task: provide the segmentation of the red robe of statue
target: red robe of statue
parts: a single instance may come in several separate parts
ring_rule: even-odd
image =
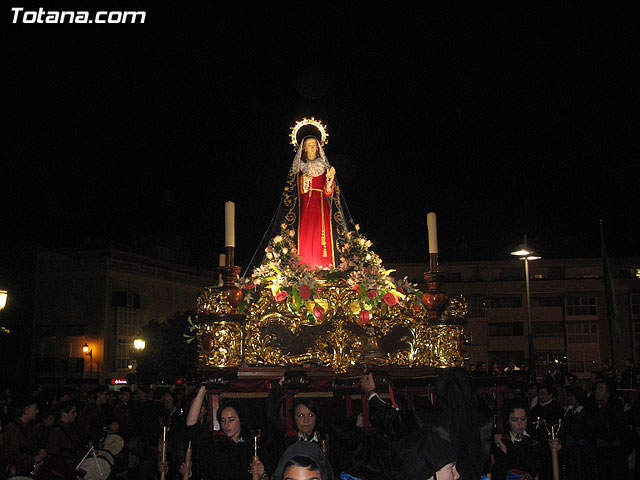
[[[335,185],[332,181],[330,191],[325,191],[326,179],[326,173],[313,177],[306,193],[304,187],[304,175],[299,172],[298,177],[299,206],[300,210],[298,233],[298,251],[301,263],[314,267],[327,267],[331,265],[335,265],[333,257],[333,237],[331,225],[331,206],[330,197],[332,196]]]

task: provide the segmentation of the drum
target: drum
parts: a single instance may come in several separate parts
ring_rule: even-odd
[[[120,435],[116,434],[107,434],[103,440],[101,449],[109,451],[114,457],[118,455],[122,450],[124,446],[124,439]]]
[[[105,450],[99,449],[100,450],[96,450],[96,454],[99,458],[103,458],[109,463],[110,467],[113,467],[115,460],[114,456],[109,450]]]
[[[52,455],[47,455],[41,465],[38,469],[34,479],[39,480],[49,480],[53,479],[64,480],[77,480],[77,473],[74,467],[75,463],[70,459]]]
[[[111,472],[111,467],[109,463],[104,457],[90,455],[82,461],[77,469],[79,472],[78,478],[85,480],[106,480],[109,476]]]

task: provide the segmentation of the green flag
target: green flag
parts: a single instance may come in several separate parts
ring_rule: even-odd
[[[604,237],[602,233],[602,222],[601,224],[601,231],[602,243],[601,247],[602,265],[602,271],[604,283],[605,305],[608,321],[613,342],[618,343],[621,341],[621,334],[618,321],[618,313],[612,276],[604,241]]]

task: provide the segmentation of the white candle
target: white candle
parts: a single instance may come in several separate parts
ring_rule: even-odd
[[[429,252],[430,254],[434,253],[438,253],[437,226],[436,225],[436,215],[434,212],[430,212],[427,216],[428,237],[429,247]]]
[[[225,247],[235,247],[235,204],[228,200],[225,204]]]

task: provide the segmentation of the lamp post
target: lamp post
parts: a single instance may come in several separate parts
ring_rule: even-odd
[[[89,357],[90,359],[90,377],[92,377],[92,348],[89,347],[87,343],[85,343],[82,348],[84,355]]]
[[[0,290],[0,310],[3,310],[6,306],[7,301],[8,297],[8,292],[4,290]]]
[[[137,360],[139,356],[145,348],[146,346],[146,342],[145,340],[140,338],[136,338],[133,342],[134,352],[133,360],[132,361],[131,367],[137,374]]]
[[[134,340],[134,348],[139,352],[145,349],[146,345],[146,343],[144,339],[142,339],[138,338]]]
[[[6,306],[7,301],[8,297],[8,292],[4,290],[0,290],[0,311],[4,309]],[[9,335],[10,331],[4,327],[0,326],[0,333],[5,333]]]
[[[529,271],[529,261],[537,260],[541,258],[541,257],[535,255],[532,249],[527,244],[527,239],[525,235],[523,244],[519,245],[517,249],[510,254],[518,257],[524,261],[525,271],[526,306],[527,310],[528,334],[528,341],[529,369],[535,381],[536,375],[536,365],[534,353],[534,348],[532,327],[531,308],[530,282]]]

